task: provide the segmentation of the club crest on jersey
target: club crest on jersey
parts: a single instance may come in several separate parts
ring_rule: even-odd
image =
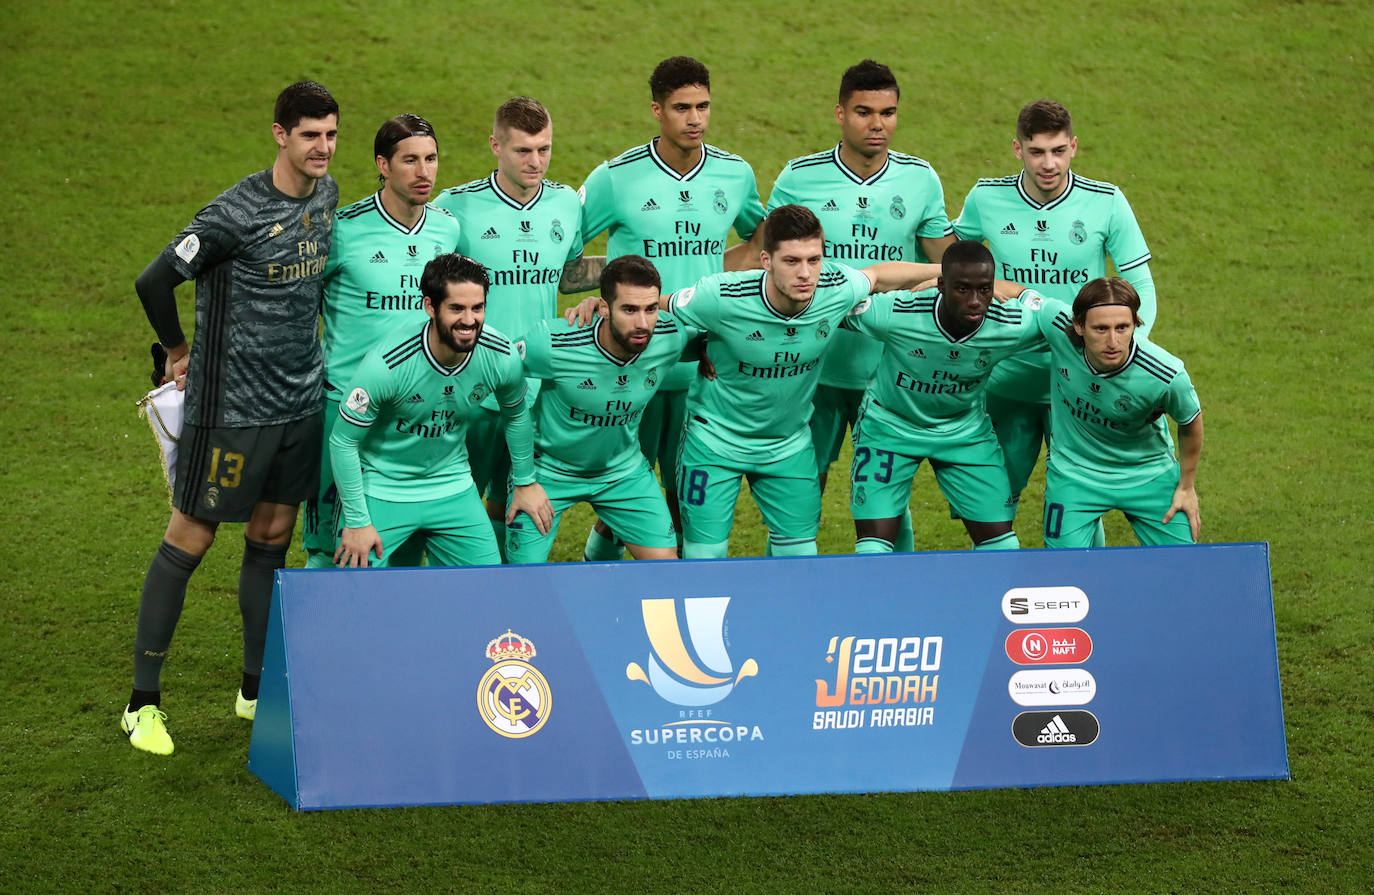
[[[551,224],[549,233],[552,240],[557,243],[561,243],[564,239],[565,234],[560,222],[558,219],[554,219]]]
[[[975,365],[980,369],[988,367],[990,352],[986,349],[981,349],[975,360]]]
[[[1120,412],[1125,413],[1129,412],[1130,408],[1130,402],[1128,396],[1122,395],[1115,400],[1114,405]]]
[[[1087,238],[1085,224],[1080,220],[1074,220],[1071,225],[1069,237],[1074,244],[1079,245],[1083,244]]]
[[[664,700],[682,706],[705,706],[721,702],[744,678],[758,675],[758,665],[753,658],[745,660],[736,672],[724,643],[724,616],[730,597],[700,597],[696,598],[651,598],[641,600],[641,611],[650,649],[647,659],[647,671],[636,662],[629,662],[625,671],[627,679],[648,684]]]
[[[481,402],[489,393],[487,386],[483,383],[478,383],[473,389],[469,396],[470,400],[474,402]]]
[[[728,211],[729,205],[725,192],[721,189],[717,188],[714,192],[713,197],[713,209],[718,214],[724,214]]]
[[[653,389],[657,384],[657,367],[652,367],[647,371],[644,383],[644,388],[649,389]]]
[[[828,320],[822,319],[817,325],[815,336],[818,341],[828,339],[831,330]]]
[[[890,204],[889,211],[892,218],[896,220],[900,220],[904,219],[906,215],[906,211],[904,203],[900,196],[894,196]]]
[[[852,499],[856,506],[863,506],[866,502],[866,490],[863,485],[859,485],[854,490]]]
[[[538,654],[533,642],[509,630],[489,643],[484,654],[495,664],[480,679],[477,689],[477,708],[484,722],[494,732],[507,738],[523,738],[535,734],[547,723],[552,707],[551,689],[546,679],[530,662]]]

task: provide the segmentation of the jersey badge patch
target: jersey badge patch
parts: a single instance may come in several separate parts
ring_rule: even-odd
[[[197,255],[200,249],[201,244],[197,234],[191,233],[186,236],[175,248],[175,254],[186,263],[190,263]]]
[[[520,340],[515,343],[516,350],[523,361],[526,357],[526,340]]]
[[[1084,222],[1080,220],[1074,220],[1071,225],[1069,236],[1071,241],[1077,245],[1082,245],[1086,240],[1086,230]]]
[[[361,387],[357,387],[351,393],[346,401],[346,407],[351,411],[357,414],[361,414],[366,413],[370,405],[370,397],[366,391]]]
[[[560,244],[564,239],[565,234],[560,221],[557,219],[553,219],[550,229],[550,236],[553,241]]]
[[[678,291],[672,298],[672,306],[675,308],[686,306],[690,301],[694,295],[695,287],[687,287]]]
[[[889,211],[892,218],[896,220],[901,220],[905,218],[906,214],[906,208],[900,195],[894,196],[890,204]]]
[[[871,299],[866,298],[853,306],[849,312],[849,316],[856,317],[864,314],[871,308]]]
[[[729,205],[725,192],[721,189],[717,188],[714,192],[713,197],[713,208],[716,213],[723,215],[728,211]]]
[[[822,341],[828,339],[831,331],[829,321],[822,319],[817,326],[815,336],[818,341]]]

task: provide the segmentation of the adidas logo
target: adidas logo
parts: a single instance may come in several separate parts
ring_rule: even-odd
[[[755,342],[765,340],[761,332],[756,330],[746,337],[746,341],[751,341]]]
[[[275,237],[285,231],[279,222],[274,224],[269,233],[269,238]]]
[[[1016,235],[1017,233],[1014,223],[1010,223],[1000,231],[1002,235]]]
[[[422,395],[420,393],[416,393],[407,399],[407,403],[423,403],[424,400]]]
[[[500,237],[494,227],[490,227],[482,234],[481,239],[495,239]]]
[[[588,390],[595,390],[596,386],[591,378],[587,378],[577,385],[577,389]]]
[[[659,210],[659,205],[651,198],[645,202],[641,209],[644,211],[650,211]]]
[[[823,211],[831,211],[838,210],[838,206],[832,198],[823,207]]]
[[[908,352],[908,355],[912,357],[923,358],[926,356],[923,350],[918,347]]]
[[[370,263],[386,263],[386,259],[382,251],[378,251],[370,258]]]
[[[1060,715],[1056,714],[1046,726],[1040,732],[1037,741],[1044,744],[1055,743],[1076,743],[1077,737],[1067,728]]]

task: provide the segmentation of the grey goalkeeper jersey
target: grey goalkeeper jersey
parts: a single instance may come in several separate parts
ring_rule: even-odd
[[[188,226],[163,250],[163,255],[182,276],[196,281],[195,329],[187,377],[186,421],[195,425],[237,427],[272,425],[300,419],[319,411],[322,379],[322,356],[317,334],[322,275],[329,253],[338,186],[331,176],[320,179],[311,195],[298,200],[274,188],[270,169],[247,176],[199,211]]]

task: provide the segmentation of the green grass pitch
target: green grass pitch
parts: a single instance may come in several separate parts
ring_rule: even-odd
[[[4,374],[0,452],[0,659],[6,695],[0,733],[0,891],[466,891],[1366,892],[1374,885],[1374,626],[1367,569],[1374,543],[1364,505],[1374,491],[1373,156],[1370,151],[1374,16],[1368,3],[1217,0],[1034,5],[990,2],[827,4],[609,2],[548,5],[333,0],[290,5],[54,2],[6,5],[0,37],[5,201],[0,207]],[[1207,441],[1199,477],[1205,541],[1270,541],[1292,781],[1277,783],[1209,783],[975,792],[295,813],[244,769],[250,730],[230,715],[240,650],[235,593],[240,531],[229,525],[195,578],[163,680],[178,754],[162,759],[130,750],[115,723],[127,695],[138,590],[166,516],[150,435],[136,415],[151,334],[132,290],[133,278],[202,203],[271,159],[270,104],[282,85],[309,76],[330,86],[344,110],[334,172],[346,203],[372,190],[371,138],[381,120],[405,110],[431,118],[441,139],[441,187],[490,171],[486,138],[495,106],[517,92],[543,99],[555,119],[553,178],[577,185],[597,163],[653,135],[646,76],[661,57],[695,54],[713,69],[711,142],[750,160],[764,192],[787,159],[834,144],[834,94],[843,68],[869,55],[894,67],[904,88],[895,148],[927,158],[942,176],[951,217],[976,177],[1013,173],[1012,122],[1022,102],[1051,95],[1073,110],[1081,146],[1074,170],[1124,187],[1151,247],[1161,313],[1153,337],[1187,361],[1207,415]],[[923,474],[913,500],[920,547],[962,548],[965,537]],[[852,545],[842,482],[827,495],[821,550],[840,553]],[[746,504],[735,538],[737,552],[759,551],[758,512]],[[585,530],[585,516],[566,521],[558,555],[571,558]],[[407,727],[384,706],[366,706],[367,723]],[[1024,545],[1041,544],[1030,512],[1017,525]],[[1111,522],[1111,542],[1130,543],[1123,524]],[[1205,750],[1207,730],[1179,731]]]

